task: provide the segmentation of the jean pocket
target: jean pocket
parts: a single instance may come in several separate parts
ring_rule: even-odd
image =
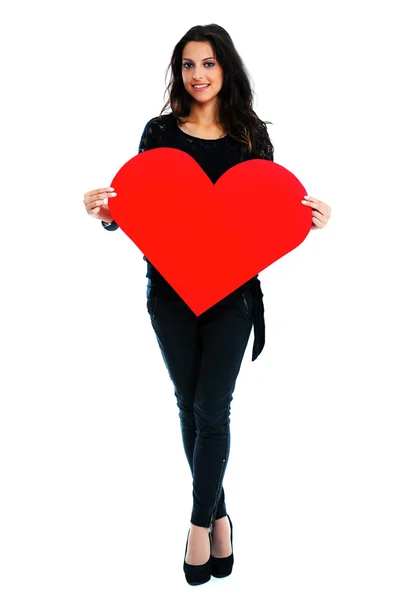
[[[252,317],[254,301],[254,298],[251,290],[246,289],[242,289],[240,290],[241,302],[241,306],[245,316],[247,319],[251,319]]]

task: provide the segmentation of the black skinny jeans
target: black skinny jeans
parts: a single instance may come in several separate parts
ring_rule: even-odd
[[[184,450],[193,476],[193,503],[191,523],[198,526],[209,527],[213,521],[226,515],[225,495],[222,484],[229,456],[230,446],[230,406],[237,378],[253,325],[254,291],[254,281],[249,281],[197,317],[171,286],[149,280],[147,287],[147,308],[160,349],[174,387],[179,413]]]

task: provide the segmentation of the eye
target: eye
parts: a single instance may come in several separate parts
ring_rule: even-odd
[[[211,61],[209,61],[203,64],[215,66],[215,63]],[[191,65],[194,63],[185,63],[184,62],[183,67],[186,67]]]

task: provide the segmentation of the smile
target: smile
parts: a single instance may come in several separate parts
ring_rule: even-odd
[[[210,84],[202,84],[200,85],[193,85],[193,88],[197,91],[201,91],[208,88]]]

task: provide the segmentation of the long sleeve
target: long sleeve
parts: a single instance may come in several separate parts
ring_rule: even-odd
[[[274,147],[269,137],[269,133],[267,131],[267,136],[261,136],[256,140],[254,149],[252,153],[252,158],[259,158],[271,161],[274,161]]]
[[[114,231],[119,228],[118,224],[113,220],[111,223],[107,222],[101,221],[102,224],[105,229],[109,231]]]
[[[162,133],[165,127],[156,117],[149,120],[146,125],[143,131],[140,141],[138,149],[138,153],[148,150],[153,149],[160,146]]]
[[[153,148],[157,146],[157,136],[152,123],[153,119],[147,122],[142,133],[138,148],[138,154],[149,149]],[[105,222],[101,221],[104,228],[108,231],[114,231],[119,228],[118,224],[114,220],[110,223]]]
[[[266,146],[265,146],[261,149],[260,156],[262,158],[267,160],[274,161],[274,148],[271,142]]]

